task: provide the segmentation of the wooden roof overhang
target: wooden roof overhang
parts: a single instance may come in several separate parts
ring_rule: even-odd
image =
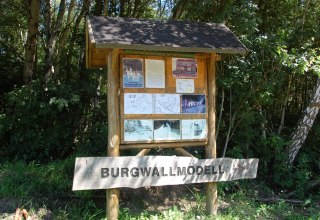
[[[147,20],[131,18],[120,18],[96,16],[88,16],[86,20],[86,64],[87,68],[99,68],[107,66],[106,55],[114,48],[118,48],[133,53],[139,51],[143,51],[154,56],[157,52],[163,54],[165,52],[173,56],[177,56],[182,53],[191,54],[219,53],[236,54],[244,54],[248,51],[240,41],[229,29],[226,25],[215,23],[191,22],[183,21],[161,20]]]

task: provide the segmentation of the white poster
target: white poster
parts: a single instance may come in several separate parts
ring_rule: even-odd
[[[181,139],[180,120],[154,120],[154,140],[179,140]]]
[[[194,80],[192,79],[176,79],[176,92],[179,93],[194,93]]]
[[[153,114],[153,101],[152,94],[146,93],[125,93],[124,96],[124,114]]]
[[[196,119],[192,120],[182,120],[182,126],[181,124],[182,132],[182,138],[183,140],[190,139],[203,139],[207,138],[207,130],[206,119]]]
[[[154,60],[146,59],[145,61],[146,81],[146,88],[165,88],[165,64],[164,60]]]
[[[124,141],[143,141],[152,140],[153,138],[153,120],[124,120]]]
[[[180,114],[180,95],[178,94],[154,94],[154,113],[157,114]]]

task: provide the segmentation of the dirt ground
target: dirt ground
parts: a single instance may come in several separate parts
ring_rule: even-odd
[[[197,185],[188,185],[170,186],[154,187],[133,189],[125,188],[121,189],[120,200],[120,207],[129,209],[131,213],[139,213],[145,210],[149,212],[154,212],[163,211],[172,207],[172,206],[176,206],[183,211],[188,211],[194,208],[198,205],[199,199],[198,193],[204,190],[202,183]],[[15,215],[16,208],[20,208],[21,206],[18,199],[6,198],[0,198],[0,219],[7,220],[13,220]],[[46,205],[46,200],[42,202],[42,207],[36,210],[27,210],[29,213],[29,220],[41,220],[39,219],[49,220],[54,219],[54,215]],[[98,208],[105,209],[105,191],[97,191],[92,198]],[[56,205],[62,207],[67,204],[80,199],[72,196],[69,198],[63,198],[57,199]],[[55,202],[50,199],[47,202],[50,203]],[[41,204],[34,204],[34,206],[41,206]],[[35,201],[30,201],[31,203]]]

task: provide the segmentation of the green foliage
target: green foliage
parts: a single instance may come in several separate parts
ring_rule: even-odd
[[[115,16],[147,18],[169,18],[177,5],[181,5],[181,20],[212,22],[223,22],[235,33],[248,49],[248,53],[243,56],[222,55],[222,60],[218,65],[218,82],[217,115],[221,112],[217,142],[219,157],[226,147],[226,156],[241,158],[255,157],[260,159],[258,181],[263,182],[275,192],[280,193],[295,192],[295,196],[300,198],[319,197],[319,188],[311,189],[312,197],[308,188],[309,182],[318,178],[320,173],[319,162],[320,121],[316,120],[305,144],[293,166],[288,165],[286,147],[290,144],[291,134],[308,103],[317,78],[320,74],[320,32],[318,27],[320,18],[320,3],[314,0],[307,1],[279,0],[259,1],[254,0],[200,1],[175,1],[131,0],[129,1],[108,1],[108,16]],[[37,50],[35,80],[29,85],[23,84],[24,48],[26,39],[28,15],[26,10],[28,1],[6,0],[0,2],[0,29],[0,158],[4,161],[12,161],[21,160],[25,162],[35,161],[34,166],[65,158],[75,153],[90,156],[105,155],[107,140],[107,119],[105,70],[86,71],[84,67],[85,30],[84,19],[85,14],[102,14],[103,1],[93,1],[82,17],[78,18],[85,2],[80,0],[70,12],[70,23],[66,23],[69,10],[65,10],[62,28],[51,33],[57,33],[56,46],[52,54],[52,58],[56,73],[44,83],[47,46],[48,34],[44,32],[46,20],[44,13],[44,2],[41,2],[39,34],[37,38]],[[252,211],[245,211],[256,218],[272,218],[273,207],[250,204],[240,204]],[[189,218],[173,209],[162,214],[158,213],[159,219],[171,218]],[[51,27],[55,28],[60,1],[50,1],[53,5]],[[69,218],[69,209],[61,210],[61,218]],[[227,192],[236,190],[232,185],[225,184],[223,189]],[[138,218],[145,219],[154,217],[149,213],[143,213]],[[92,203],[88,202],[88,213],[95,209]],[[91,193],[82,193],[82,197],[90,199]],[[21,170],[25,164],[18,163],[16,169]],[[172,153],[164,150],[158,153],[165,155]],[[123,210],[123,216],[130,215],[128,211]],[[34,177],[35,180],[42,182],[40,177]],[[204,152],[200,150],[196,155],[200,156]],[[126,151],[127,156],[135,153]],[[237,219],[230,213],[230,219]],[[19,184],[29,180],[23,179]],[[203,208],[199,204],[198,211]],[[245,216],[236,214],[241,218]]]
[[[86,110],[87,104],[83,100],[94,95],[84,88],[80,88],[76,85],[70,84],[60,84],[50,83],[44,84],[39,81],[34,81],[31,85],[18,88],[5,95],[5,100],[6,104],[4,112],[0,118],[1,158],[24,160],[29,161],[34,160],[44,162],[54,159],[65,158],[80,147],[87,148],[94,148],[93,152],[106,143],[106,126],[101,117],[105,117],[105,110],[101,111],[96,108],[91,111]],[[100,103],[100,99],[96,99],[97,104],[103,105],[104,101]]]
[[[300,195],[306,195],[307,182],[317,177],[319,170],[313,160],[308,161],[301,156],[297,161],[297,166],[292,167],[287,162],[288,158],[286,147],[290,144],[291,134],[296,125],[301,113],[305,108],[313,91],[319,68],[319,32],[310,26],[310,20],[302,22],[300,18],[309,17],[307,10],[311,12],[319,11],[319,7],[311,8],[315,1],[309,1],[310,5],[298,5],[293,1],[286,1],[282,2],[276,1],[259,2],[255,1],[240,1],[233,4],[231,13],[225,20],[227,24],[240,38],[250,52],[244,57],[235,57],[223,56],[223,62],[218,65],[218,110],[222,110],[222,117],[219,123],[219,135],[217,139],[218,154],[222,152],[227,144],[227,156],[241,158],[258,157],[260,160],[259,164],[258,179],[262,180],[276,192],[298,190]],[[306,143],[306,150],[310,158],[320,154],[318,150],[308,148]],[[317,139],[316,135],[312,133],[308,141]],[[301,31],[301,26],[308,27],[308,31]],[[223,101],[221,95],[223,91],[225,95]],[[316,146],[313,140],[311,146]],[[280,124],[284,119],[284,125]]]
[[[23,162],[17,162],[13,164],[8,163],[0,164],[0,198],[9,197],[18,198],[22,201],[25,201],[33,197],[37,198],[46,197],[52,197],[62,195],[70,190],[71,186],[71,181],[73,174],[73,165],[74,161],[73,157],[63,161],[56,161],[55,163],[51,163],[45,166],[39,164],[33,163],[27,164]]]
[[[0,103],[1,101],[1,97],[3,93],[11,91],[17,86],[21,86],[23,83],[23,74],[24,48],[26,29],[27,22],[25,10],[24,11],[25,3],[17,0],[2,0],[0,4],[1,11],[0,12],[0,75]]]
[[[12,201],[6,205],[9,209],[4,209],[4,203],[0,209],[4,213],[11,213],[16,207],[25,208],[31,214],[35,214],[44,218],[50,213],[51,218],[58,219],[105,219],[105,204],[94,199],[95,191],[83,191],[76,193],[71,192],[72,180],[74,168],[74,157],[67,158],[69,159],[52,162],[45,165],[41,164],[20,162],[0,164],[0,197],[4,199],[1,202]],[[205,195],[201,192],[190,189],[190,193],[183,199],[191,208],[184,210],[176,204],[162,211],[146,211],[143,207],[134,211],[124,207],[120,207],[120,212],[119,219],[157,219],[161,220],[182,219],[289,219],[293,216],[299,219],[318,219],[320,215],[319,209],[317,203],[312,198],[300,205],[292,205],[283,201],[271,203],[263,203],[259,202],[255,191],[250,187],[238,181],[226,184],[233,189],[227,192],[225,191],[226,185],[219,190],[219,212],[217,216],[211,217],[205,215]],[[140,199],[145,199],[144,194]]]
[[[72,133],[79,125],[75,123],[79,120],[81,107],[79,104],[79,94],[75,93],[70,85],[44,85],[39,82],[34,82],[29,86],[24,86],[7,94],[5,98],[7,104],[5,110],[5,116],[2,122],[4,125],[1,132],[3,138],[7,139],[7,147],[1,150],[5,156],[19,159],[47,161],[54,158],[63,158],[71,152],[74,146],[73,142],[75,137]]]
[[[96,216],[101,216],[104,212],[98,209],[92,199],[92,190],[89,194],[84,191],[76,194],[71,192],[75,157],[71,157],[65,160],[58,160],[45,165],[41,164],[31,163],[28,164],[20,161],[13,163],[7,163],[0,164],[0,197],[5,198],[4,202],[8,201],[7,205],[3,204],[0,208],[1,212],[7,212],[11,213],[14,209],[18,207],[27,209],[30,215],[35,214],[44,218],[48,215],[54,216],[54,219],[74,219],[78,218],[85,219],[96,219]],[[11,208],[7,211],[5,207]],[[78,198],[72,201],[73,197]],[[0,218],[2,218],[1,213]]]

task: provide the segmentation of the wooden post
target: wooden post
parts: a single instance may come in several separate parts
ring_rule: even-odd
[[[120,124],[119,101],[119,66],[119,49],[113,49],[113,51],[109,53],[107,57],[108,68],[107,77],[108,81],[107,82],[108,94],[107,98],[108,104],[108,150],[108,157],[115,157],[120,156],[119,145],[120,147]],[[119,199],[120,189],[108,189],[106,193],[106,202],[107,220],[114,220],[118,219],[119,207]]]
[[[182,148],[175,148],[174,150],[179,154],[183,156],[192,157],[196,157],[184,149]]]
[[[140,151],[136,156],[145,156],[152,150],[150,149],[144,149]]]
[[[216,148],[215,127],[216,119],[215,115],[216,105],[216,65],[215,67],[216,59],[216,54],[212,53],[209,58],[207,67],[208,67],[207,75],[208,89],[208,143],[206,146],[206,158],[216,158]],[[208,215],[216,215],[218,206],[217,199],[217,183],[212,182],[206,184],[206,211]]]

